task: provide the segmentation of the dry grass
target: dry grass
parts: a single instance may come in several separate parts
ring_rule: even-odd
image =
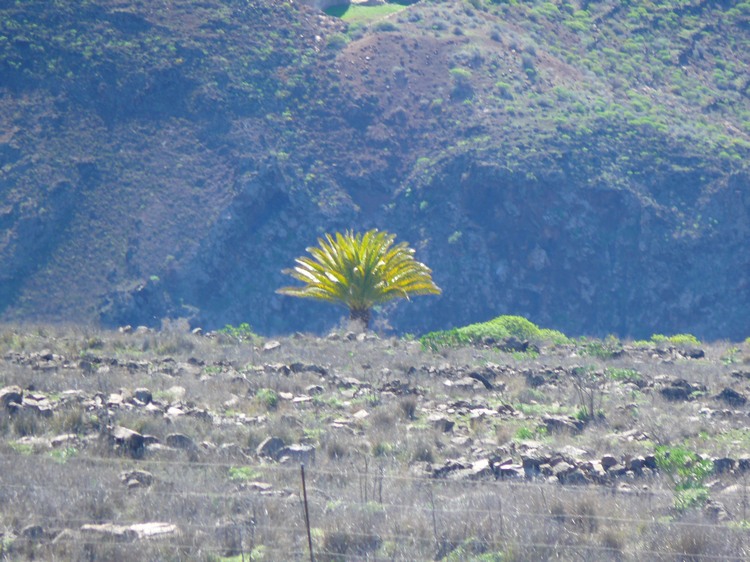
[[[677,514],[670,482],[657,474],[624,475],[604,485],[562,486],[551,477],[512,482],[450,473],[443,479],[430,478],[426,470],[490,457],[518,461],[524,450],[538,448],[554,452],[575,447],[587,458],[650,454],[658,443],[678,444],[708,456],[741,455],[750,441],[746,426],[747,408],[730,408],[713,397],[726,386],[746,393],[748,383],[730,375],[737,367],[722,361],[730,345],[707,346],[705,360],[666,359],[638,351],[613,361],[578,355],[575,348],[546,349],[537,357],[470,348],[424,352],[417,343],[369,336],[361,341],[339,334],[336,340],[300,336],[282,339],[278,348],[263,352],[263,341],[239,344],[226,339],[171,332],[124,334],[79,329],[6,327],[0,331],[0,388],[13,385],[48,398],[55,406],[50,418],[27,411],[0,416],[0,555],[10,559],[222,560],[243,554],[257,561],[303,558],[307,545],[300,493],[299,463],[275,461],[256,455],[256,447],[268,436],[316,447],[315,461],[306,466],[313,540],[318,560],[704,560],[709,554],[728,560],[747,557],[746,527],[750,502],[745,474],[717,474],[710,483],[711,499],[722,502],[731,518],[718,521],[699,509]],[[603,388],[602,417],[579,432],[548,433],[540,429],[542,415],[576,413],[576,391],[565,375],[578,365],[596,370],[635,369],[646,382],[642,387],[609,379]],[[96,523],[132,524],[153,521],[175,523],[181,532],[161,540],[120,543],[80,534],[82,525]],[[137,431],[162,444],[134,459],[111,446],[107,428],[117,425]],[[664,375],[706,385],[709,391],[688,402],[669,402],[660,395],[654,380]],[[122,474],[136,469],[152,473],[150,486],[127,486]],[[149,410],[130,401],[137,387],[150,389],[156,407]],[[188,437],[195,447],[182,449],[163,446],[174,433]],[[485,373],[494,389],[464,383],[470,372]],[[515,415],[471,415],[477,405],[493,412],[511,406]],[[454,422],[450,431],[431,417],[438,414]],[[66,433],[74,436],[52,448],[49,440]],[[165,415],[170,407],[183,409],[183,415]]]

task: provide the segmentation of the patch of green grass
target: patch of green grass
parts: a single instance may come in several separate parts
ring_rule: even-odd
[[[367,23],[381,19],[391,14],[399,12],[407,8],[406,6],[393,3],[387,3],[382,5],[370,6],[351,4],[347,6],[336,6],[326,9],[325,13],[331,16],[338,17],[349,22]]]
[[[233,466],[229,468],[228,476],[231,481],[251,481],[261,478],[261,473],[254,468],[249,466]]]
[[[10,448],[16,452],[23,455],[31,455],[33,452],[33,445],[26,443],[20,443],[14,442],[9,444]]]
[[[643,379],[642,375],[637,371],[633,369],[615,368],[607,368],[605,371],[605,375],[610,379],[614,381],[640,383]]]
[[[69,458],[73,458],[77,455],[79,451],[74,447],[66,447],[52,450],[49,454],[53,459],[63,465]]]

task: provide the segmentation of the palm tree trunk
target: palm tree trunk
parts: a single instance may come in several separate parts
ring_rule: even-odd
[[[360,309],[350,308],[350,320],[355,321],[361,323],[365,331],[369,329],[369,325],[371,317],[371,309]]]

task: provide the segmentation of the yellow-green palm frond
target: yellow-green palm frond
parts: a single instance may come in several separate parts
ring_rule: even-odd
[[[317,247],[306,248],[311,257],[296,258],[296,267],[282,271],[302,282],[302,286],[281,288],[277,292],[287,295],[310,298],[343,304],[349,308],[352,314],[365,312],[365,318],[369,318],[369,310],[375,305],[397,298],[407,298],[411,295],[439,294],[441,290],[433,281],[429,267],[413,259],[414,251],[404,242],[394,245],[395,235],[371,229],[363,234],[345,233],[326,234],[324,238],[319,238]]]

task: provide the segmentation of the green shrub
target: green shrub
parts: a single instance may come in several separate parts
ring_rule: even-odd
[[[619,339],[611,335],[603,340],[582,340],[581,355],[596,357],[600,359],[609,359],[615,357],[622,352],[623,348]]]
[[[540,328],[525,318],[519,316],[503,315],[487,322],[474,324],[446,331],[441,331],[429,333],[424,336],[420,340],[424,348],[435,349],[448,346],[455,346],[479,343],[486,339],[501,340],[511,337],[515,337],[521,340],[548,341],[557,344],[570,343],[569,338],[559,331]]]
[[[680,347],[697,347],[701,345],[701,343],[696,337],[691,334],[678,334],[670,336],[666,336],[659,334],[655,334],[651,336],[651,341],[656,344],[668,344]]]
[[[675,508],[680,511],[684,511],[690,508],[703,506],[709,500],[709,493],[704,484],[705,479],[713,472],[713,462],[707,459],[700,459],[698,455],[683,447],[658,446],[655,452],[657,468],[665,474],[673,483],[675,494]]]
[[[278,405],[280,399],[278,393],[271,389],[264,388],[257,391],[256,398],[270,410],[276,409]]]
[[[251,342],[258,337],[252,330],[252,329],[248,323],[243,323],[238,326],[235,326],[228,324],[223,328],[217,331],[218,333],[240,343],[247,341]]]

